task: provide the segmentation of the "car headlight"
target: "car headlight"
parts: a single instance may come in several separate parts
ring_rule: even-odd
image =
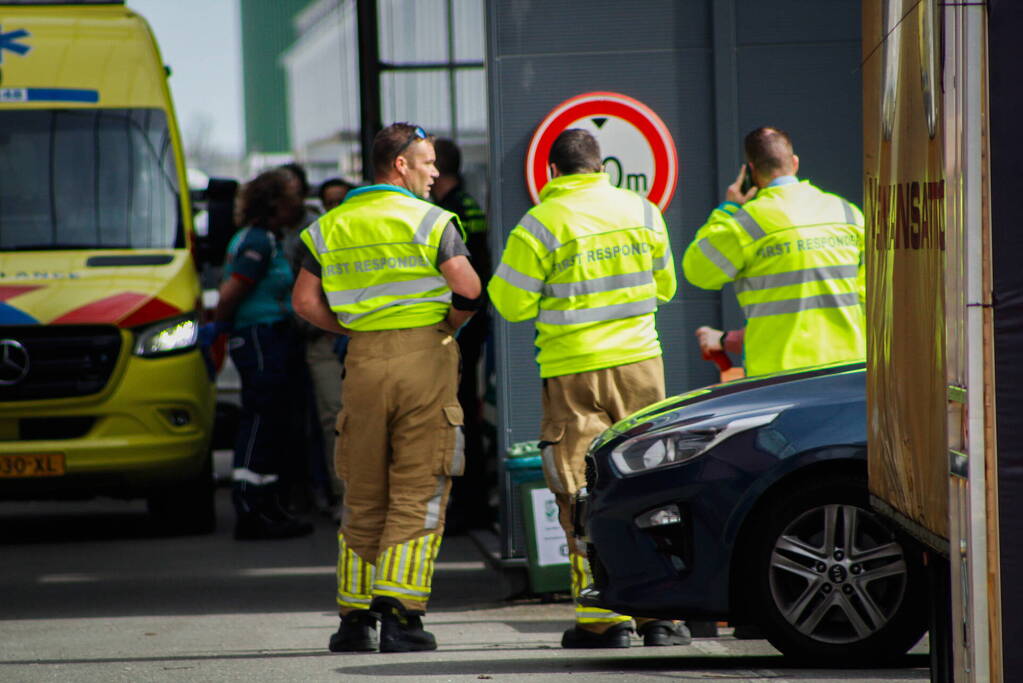
[[[706,452],[734,435],[770,423],[782,410],[773,409],[769,412],[745,413],[714,417],[685,425],[639,435],[623,442],[613,449],[611,458],[618,471],[626,476],[681,463],[692,459]]]
[[[188,350],[195,347],[198,334],[198,320],[193,316],[189,316],[161,321],[137,331],[137,338],[134,349],[136,355],[144,357],[154,357]]]

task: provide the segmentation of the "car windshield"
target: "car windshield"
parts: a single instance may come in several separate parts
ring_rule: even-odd
[[[175,157],[164,112],[156,109],[0,110],[0,250],[130,248],[169,248],[183,244]]]

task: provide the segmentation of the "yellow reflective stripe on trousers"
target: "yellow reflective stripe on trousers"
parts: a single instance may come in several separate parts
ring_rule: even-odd
[[[368,609],[372,600],[371,589],[374,579],[375,567],[361,558],[348,547],[343,535],[339,533],[338,537],[337,594],[337,603],[341,608]]]
[[[437,534],[430,534],[399,545],[387,547],[378,558],[376,576],[372,590],[374,597],[378,595],[424,601],[430,597],[435,558],[439,550],[441,536]]]
[[[612,624],[619,623],[631,620],[629,616],[622,615],[612,611],[599,608],[580,605],[578,599],[581,590],[593,582],[588,560],[582,554],[570,553],[571,588],[575,606],[576,621],[580,623],[599,624],[597,623]]]

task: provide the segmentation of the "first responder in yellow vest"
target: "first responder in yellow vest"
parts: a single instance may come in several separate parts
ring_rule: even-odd
[[[726,189],[726,201],[714,209],[683,256],[684,275],[693,285],[706,289],[717,289],[734,280],[736,294],[747,321],[744,343],[746,375],[757,375],[820,364],[865,358],[863,217],[859,209],[843,198],[823,191],[796,176],[799,164],[788,135],[777,128],[761,127],[745,137],[746,162],[735,182]],[[748,172],[755,186],[743,191],[742,185]]]
[[[571,511],[573,495],[584,483],[584,456],[590,442],[606,428],[634,412],[665,397],[661,349],[655,325],[655,310],[675,295],[676,279],[666,226],[658,208],[638,194],[613,187],[603,170],[598,142],[585,130],[570,129],[557,136],[549,155],[551,180],[541,189],[540,203],[527,213],[510,233],[501,261],[487,288],[495,309],[512,323],[536,318],[538,362],[543,380],[541,450],[546,481],[556,500],[568,544],[573,596],[593,581],[585,552],[573,535]],[[632,618],[576,603],[576,625],[564,632],[562,647],[629,647]],[[647,645],[685,645],[691,640],[684,626],[661,620],[644,620],[638,625]]]
[[[349,191],[342,204],[303,230],[302,240],[309,251],[294,288],[293,305],[297,313],[321,328],[350,336],[343,380],[343,407],[337,422],[336,471],[345,485],[337,569],[340,628],[330,639],[330,651],[371,651],[378,647],[376,624],[380,617],[379,649],[383,652],[435,650],[436,640],[420,623],[430,595],[433,570],[442,534],[451,478],[464,469],[462,414],[457,397],[459,350],[453,334],[482,305],[481,283],[468,259],[457,216],[425,201],[437,173],[432,139],[420,127],[395,122],[375,136],[372,155],[377,184]]]

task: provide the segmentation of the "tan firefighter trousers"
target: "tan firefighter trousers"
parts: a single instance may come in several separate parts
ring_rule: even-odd
[[[409,611],[424,612],[429,598],[434,562],[440,545],[451,476],[460,475],[464,468],[463,414],[457,399],[459,351],[450,326],[446,322],[421,328],[353,333],[347,351],[343,385],[344,405],[338,419],[339,436],[335,456],[336,471],[346,487],[339,537],[338,598],[340,613],[369,608],[373,598],[388,597],[399,601]]]
[[[612,425],[630,414],[664,398],[665,390],[662,357],[652,359],[620,366],[545,379],[542,393],[543,417],[541,428],[541,451],[545,478],[558,504],[560,522],[568,542],[573,597],[577,599],[581,589],[592,583],[592,575],[584,548],[580,547],[573,534],[572,515],[572,497],[585,484],[584,471],[586,451],[593,439]],[[580,605],[576,599],[576,621],[581,627],[598,632],[631,618],[606,610]]]

